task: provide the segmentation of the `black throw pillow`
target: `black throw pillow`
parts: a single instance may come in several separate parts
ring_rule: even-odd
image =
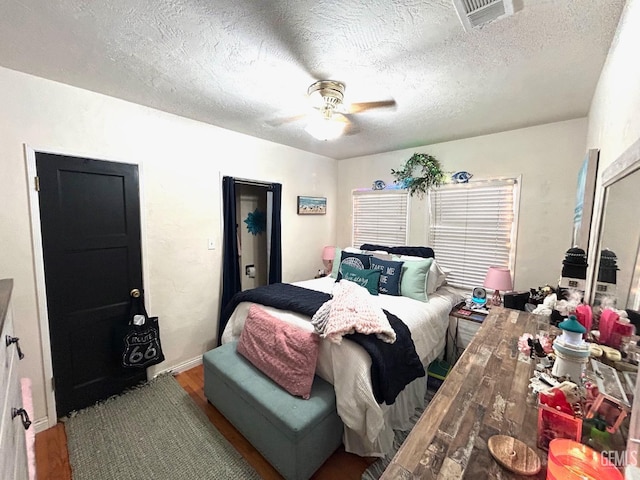
[[[336,281],[340,281],[342,277],[342,272],[341,268],[343,264],[345,264],[357,269],[370,269],[370,255],[363,254],[353,253],[342,251],[340,265],[338,271],[338,275]]]

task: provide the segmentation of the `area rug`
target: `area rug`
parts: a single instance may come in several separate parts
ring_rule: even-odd
[[[171,375],[162,375],[141,387],[71,415],[65,424],[73,480],[131,480],[152,479],[156,480],[249,479],[260,479],[259,475],[211,423],[208,418]]]
[[[378,480],[391,461],[402,444],[409,434],[411,430],[411,429],[405,431],[399,430],[394,430],[394,439],[392,451],[387,456],[379,458],[366,469],[361,478],[363,480]],[[413,416],[410,419],[412,427],[418,420],[433,397],[436,391],[429,388],[425,394],[425,407],[416,409]]]

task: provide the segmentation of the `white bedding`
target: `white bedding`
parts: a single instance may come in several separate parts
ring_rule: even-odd
[[[336,392],[337,410],[345,426],[344,443],[347,451],[363,456],[383,456],[391,450],[393,439],[393,428],[405,428],[416,407],[422,406],[426,387],[425,377],[419,378],[407,386],[391,406],[378,404],[372,392],[370,371],[371,359],[366,351],[355,342],[345,341],[338,345],[324,339],[321,343],[316,372],[320,377],[333,384]],[[371,296],[372,302],[400,318],[410,329],[417,353],[425,367],[441,353],[444,347],[449,313],[454,305],[463,299],[462,293],[445,285],[429,296],[429,301],[424,303],[406,297],[385,295]],[[222,344],[239,339],[251,303],[244,302],[239,304],[229,320],[222,337]],[[283,320],[313,332],[309,317],[288,311],[279,310],[271,307],[262,307],[267,311]],[[318,279],[299,282],[294,284],[306,288],[330,293],[335,281],[331,276]]]

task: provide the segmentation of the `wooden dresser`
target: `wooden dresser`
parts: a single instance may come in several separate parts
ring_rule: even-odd
[[[29,478],[25,434],[25,429],[29,427],[30,422],[26,413],[22,408],[22,390],[18,373],[19,349],[18,344],[14,341],[11,297],[13,280],[0,280],[0,328],[1,332],[0,343],[0,384],[2,388],[0,392],[0,413],[0,480],[24,480]]]
[[[537,420],[537,407],[527,403],[528,383],[533,373],[534,363],[516,349],[518,338],[525,332],[535,334],[539,327],[547,324],[548,318],[510,309],[493,308],[477,334],[459,359],[382,476],[381,480],[400,479],[495,479],[546,478],[547,452],[536,448]],[[532,447],[540,457],[543,467],[538,476],[522,477],[511,473],[499,466],[488,451],[487,441],[494,434],[510,435]]]

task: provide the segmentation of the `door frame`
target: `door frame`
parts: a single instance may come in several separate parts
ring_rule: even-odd
[[[43,153],[67,156],[119,163],[125,163],[138,166],[138,185],[140,206],[141,252],[143,276],[146,300],[150,303],[151,293],[148,287],[150,283],[148,275],[149,270],[145,253],[147,244],[145,203],[144,201],[143,164],[139,162],[133,162],[120,159],[112,159],[106,160],[101,158],[89,157],[84,153],[61,151],[33,147],[25,143],[24,150],[26,166],[28,199],[29,207],[36,291],[36,300],[40,337],[46,410],[46,417],[35,421],[35,431],[39,432],[56,425],[57,419],[55,396],[53,388],[53,372],[48,312],[40,212],[38,193],[35,188],[34,179],[37,175],[36,160],[36,153]]]

